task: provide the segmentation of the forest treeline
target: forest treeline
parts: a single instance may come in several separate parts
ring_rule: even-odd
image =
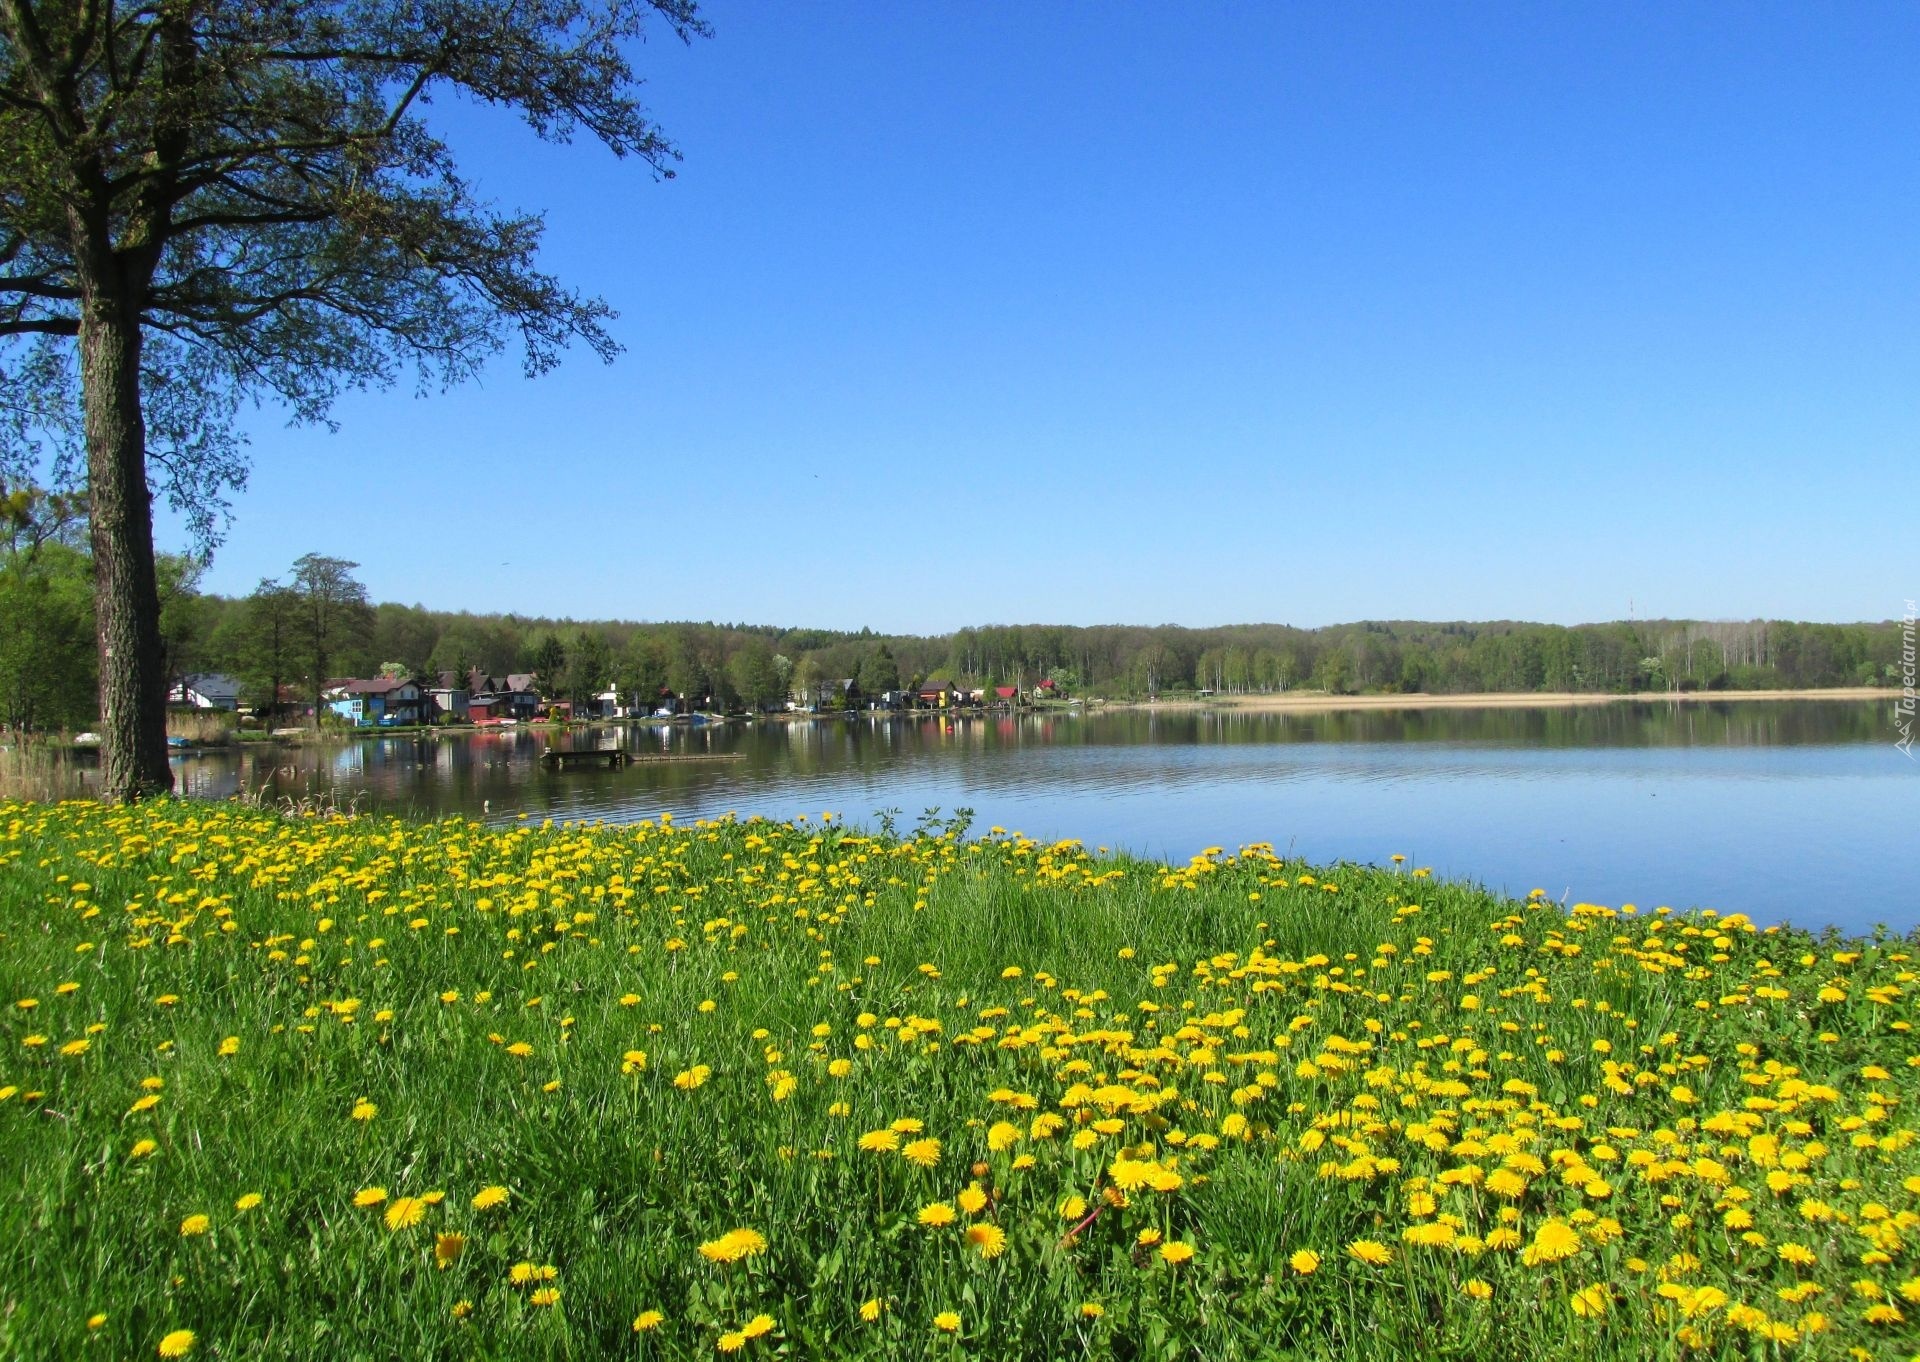
[[[939,635],[901,635],[737,623],[600,621],[446,611],[367,599],[346,562],[309,555],[287,575],[242,598],[201,592],[193,563],[170,557],[161,564],[163,627],[169,675],[221,672],[240,680],[254,703],[304,693],[314,678],[444,672],[535,673],[549,695],[572,698],[611,689],[650,696],[666,691],[719,705],[776,703],[792,692],[815,694],[848,677],[868,693],[940,678],[964,686],[1031,685],[1049,677],[1070,693],[1130,697],[1210,691],[1225,694],[1309,689],[1336,692],[1636,691],[1796,688],[1897,684],[1900,623],[1644,620],[1565,626],[1518,622],[1369,621],[1309,629],[1269,624],[1192,628],[1173,626],[982,625]],[[16,728],[77,728],[93,723],[97,706],[90,561],[73,534],[35,537],[16,528],[0,545],[0,721]]]

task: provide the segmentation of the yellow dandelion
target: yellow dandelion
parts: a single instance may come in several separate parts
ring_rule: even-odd
[[[242,1195],[233,1203],[236,1211],[245,1212],[255,1208],[262,1204],[263,1200],[262,1195],[256,1192],[250,1192]]]
[[[936,1138],[928,1137],[909,1142],[901,1150],[902,1156],[919,1167],[930,1170],[938,1163],[941,1152],[941,1142]]]
[[[656,1309],[648,1309],[640,1312],[633,1321],[632,1326],[633,1331],[637,1333],[646,1332],[658,1328],[664,1319],[663,1312]]]
[[[960,1193],[956,1200],[961,1210],[970,1215],[976,1215],[986,1206],[988,1199],[986,1194],[976,1182]]]
[[[684,1091],[692,1091],[704,1085],[712,1075],[709,1065],[697,1064],[676,1074],[673,1080],[674,1087]]]
[[[403,1196],[394,1200],[385,1212],[385,1222],[388,1229],[395,1232],[417,1225],[424,1217],[427,1207],[420,1198]]]
[[[891,1129],[868,1131],[860,1137],[857,1143],[861,1150],[876,1154],[893,1152],[899,1148],[899,1135]]]
[[[717,1350],[723,1353],[734,1353],[745,1347],[747,1339],[743,1332],[722,1332],[716,1343]]]
[[[378,1112],[377,1104],[365,1099],[360,1099],[353,1107],[351,1111],[351,1119],[357,1122],[368,1122],[374,1119]]]
[[[983,1259],[993,1259],[1005,1251],[1007,1240],[1005,1233],[999,1226],[989,1223],[976,1223],[967,1229],[964,1236],[967,1243],[976,1248]]]
[[[1357,1261],[1374,1266],[1384,1266],[1392,1261],[1392,1250],[1385,1245],[1376,1241],[1365,1239],[1358,1239],[1347,1244],[1346,1253]]]
[[[1096,1319],[1102,1317],[1105,1313],[1104,1307],[1099,1302],[1084,1302],[1079,1308],[1079,1312],[1083,1318]]]
[[[772,1331],[775,1327],[776,1323],[772,1316],[762,1313],[752,1318],[748,1323],[743,1326],[740,1332],[748,1339],[758,1338]]]
[[[859,1313],[862,1320],[869,1323],[876,1322],[881,1316],[885,1308],[884,1302],[879,1298],[872,1298],[863,1303],[859,1308]]]
[[[767,1241],[759,1232],[745,1228],[735,1228],[713,1240],[703,1242],[699,1247],[698,1252],[710,1261],[718,1263],[731,1263],[758,1255],[766,1251]]]
[[[956,1212],[952,1206],[944,1202],[933,1202],[921,1208],[917,1215],[918,1224],[930,1228],[941,1228],[953,1224],[956,1218]]]
[[[1594,1283],[1573,1293],[1569,1298],[1569,1306],[1576,1316],[1584,1318],[1595,1318],[1604,1314],[1611,1302],[1611,1296],[1606,1286]]]
[[[1472,1299],[1479,1300],[1489,1299],[1494,1294],[1491,1284],[1482,1279],[1472,1278],[1462,1283],[1460,1289],[1462,1293]]]
[[[465,1235],[455,1232],[437,1234],[435,1241],[434,1254],[436,1267],[443,1270],[451,1266],[462,1254],[465,1244]]]
[[[531,1304],[537,1307],[549,1307],[557,1303],[562,1295],[559,1287],[546,1286],[535,1290],[529,1297]]]
[[[1320,1255],[1309,1249],[1301,1249],[1292,1254],[1287,1261],[1294,1272],[1300,1275],[1310,1275],[1316,1271],[1321,1262]]]
[[[180,1224],[179,1233],[182,1237],[191,1237],[205,1234],[210,1228],[210,1218],[205,1214],[196,1213],[185,1217]]]
[[[196,1341],[196,1334],[190,1329],[179,1329],[170,1332],[161,1339],[158,1346],[158,1354],[161,1358],[174,1359],[186,1357],[192,1350]]]
[[[377,1186],[364,1188],[357,1192],[353,1199],[353,1203],[356,1207],[365,1208],[376,1206],[386,1201],[388,1194],[386,1189]]]
[[[1163,1261],[1171,1265],[1181,1265],[1191,1260],[1196,1255],[1193,1245],[1180,1241],[1169,1241],[1160,1248],[1159,1255]]]
[[[1528,1266],[1536,1266],[1563,1260],[1581,1252],[1583,1245],[1578,1233],[1565,1221],[1555,1217],[1542,1223],[1536,1232],[1534,1240],[1523,1250],[1522,1261]]]
[[[949,1311],[943,1311],[934,1316],[933,1325],[936,1330],[947,1334],[957,1333],[961,1327],[961,1318],[957,1312]]]

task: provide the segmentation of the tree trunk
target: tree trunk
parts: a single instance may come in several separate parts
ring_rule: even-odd
[[[91,545],[94,565],[103,756],[102,797],[119,802],[170,793],[173,783],[166,750],[164,668],[151,519],[151,497],[145,468],[145,432],[139,385],[141,330],[138,316],[110,290],[98,290],[84,300],[79,338],[89,484]]]

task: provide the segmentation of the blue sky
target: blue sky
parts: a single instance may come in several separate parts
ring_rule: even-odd
[[[501,205],[547,211],[549,267],[616,306],[626,354],[608,368],[580,349],[555,373],[530,383],[507,355],[477,384],[417,400],[406,387],[343,401],[336,431],[286,428],[270,408],[249,417],[256,471],[207,586],[239,594],[310,549],[352,559],[375,599],[580,618],[713,619],[929,633],[983,622],[1324,623],[1364,618],[1597,620],[1636,615],[1888,619],[1919,591],[1910,509],[1920,484],[1920,9],[1909,5],[770,4],[712,0],[713,38],[684,48],[663,33],[636,53],[650,107],[686,157],[666,184],[588,144],[547,148],[498,114],[444,101],[435,107],[466,167]]]

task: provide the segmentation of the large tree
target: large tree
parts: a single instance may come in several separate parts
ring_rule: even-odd
[[[306,676],[314,726],[319,727],[325,685],[341,654],[364,641],[372,617],[365,588],[351,573],[359,564],[310,552],[294,562],[288,584],[296,647]]]
[[[537,136],[559,143],[583,128],[620,156],[634,155],[665,176],[675,156],[638,103],[628,48],[656,13],[682,39],[706,30],[691,0],[47,0],[0,0],[0,459],[24,465],[47,449],[89,491],[106,794],[129,799],[171,788],[164,742],[164,674],[151,519],[152,482],[211,540],[229,491],[245,477],[230,421],[247,396],[277,397],[297,419],[322,420],[338,392],[415,374],[422,385],[461,380],[515,336],[530,374],[546,370],[573,339],[610,358],[609,309],[537,269],[538,217],[499,213],[477,198],[422,109],[438,89],[518,111]]]

